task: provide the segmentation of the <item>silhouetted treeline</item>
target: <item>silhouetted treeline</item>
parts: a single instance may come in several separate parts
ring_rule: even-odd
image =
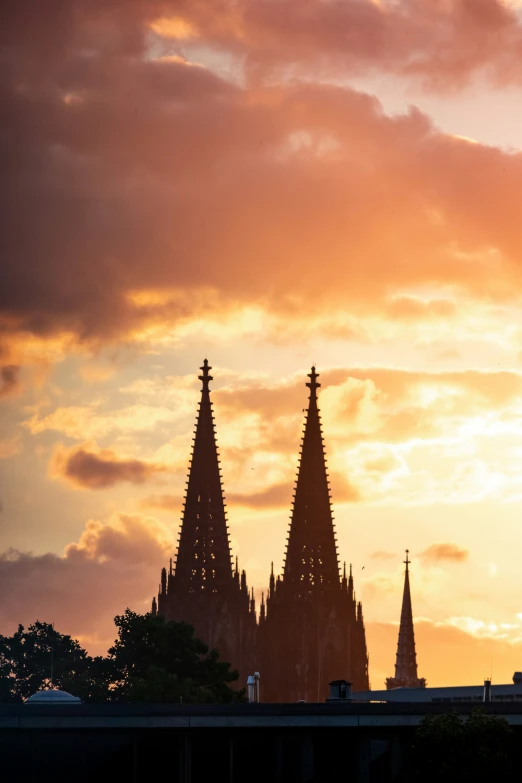
[[[415,739],[405,763],[406,774],[400,778],[401,783],[479,783],[487,781],[498,783],[510,783],[521,778],[514,778],[515,763],[518,753],[515,736],[507,721],[499,717],[487,715],[482,708],[476,708],[467,719],[453,711],[444,714],[426,716],[421,722],[415,733]]]
[[[140,615],[127,609],[124,614],[116,617],[117,638],[105,657],[88,655],[78,641],[55,630],[50,623],[36,622],[26,629],[22,626],[10,637],[0,635],[0,702],[20,702],[45,687],[55,687],[69,692],[87,702],[174,702],[221,703],[244,700],[244,692],[231,687],[239,676],[228,663],[221,661],[217,650],[211,650],[200,640],[196,638],[191,625],[167,621],[162,616]]]

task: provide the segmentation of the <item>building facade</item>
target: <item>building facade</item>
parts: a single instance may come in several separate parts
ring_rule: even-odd
[[[320,385],[313,367],[307,385],[310,391],[283,572],[276,579],[272,565],[266,602],[263,595],[258,622],[253,591],[249,593],[245,571],[239,572],[238,564],[233,568],[210,395],[210,367],[205,359],[200,378],[203,385],[175,566],[162,570],[158,600],[154,599],[152,609],[170,619],[192,623],[198,636],[210,646],[218,648],[223,658],[239,670],[242,684],[254,669],[261,672],[261,697],[264,702],[324,701],[329,681],[342,675],[358,690],[368,690],[368,662],[362,606],[356,602],[351,565],[349,575],[340,572],[317,394]]]

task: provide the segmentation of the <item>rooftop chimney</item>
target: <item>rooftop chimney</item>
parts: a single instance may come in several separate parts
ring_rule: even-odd
[[[351,701],[352,696],[351,691],[352,683],[348,682],[345,680],[337,680],[329,683],[330,692],[329,696],[326,700],[327,702],[336,701]]]
[[[254,675],[249,675],[247,680],[247,684],[248,698],[249,703],[259,703],[260,699],[260,677],[259,672],[255,672]]]

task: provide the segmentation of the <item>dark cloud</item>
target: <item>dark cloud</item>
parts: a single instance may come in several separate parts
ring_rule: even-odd
[[[422,79],[425,85],[442,90],[455,90],[467,83],[474,74],[487,75],[498,83],[520,80],[516,66],[522,33],[516,11],[500,0],[403,0],[396,2],[365,0],[335,0],[326,4],[308,0],[246,0],[233,4],[226,2],[194,2],[187,0],[177,6],[175,15],[190,22],[195,34],[211,39],[218,46],[246,57],[250,75],[254,78],[279,75],[290,68],[293,75],[331,75],[336,73],[357,74],[384,71]],[[170,29],[164,25],[166,35]]]
[[[37,619],[54,623],[59,631],[81,638],[89,649],[95,652],[103,652],[116,636],[112,620],[128,606],[138,611],[147,611],[156,588],[160,570],[172,553],[172,544],[167,533],[155,520],[136,515],[121,514],[106,524],[96,521],[88,522],[78,542],[68,546],[62,556],[50,553],[39,555],[11,550],[0,554],[0,593],[10,599],[0,603],[0,633],[13,633],[18,623],[28,624]]]
[[[240,506],[255,509],[265,508],[269,509],[274,508],[289,508],[291,503],[293,491],[293,487],[292,483],[284,482],[285,483],[276,484],[259,491],[247,494],[235,493],[227,493],[227,500],[230,505]]]
[[[465,562],[469,556],[468,550],[452,543],[442,543],[431,545],[417,556],[426,563],[449,562]]]
[[[127,482],[135,484],[142,484],[154,476],[167,470],[165,466],[134,459],[122,458],[110,450],[102,450],[97,453],[89,451],[82,447],[75,447],[69,450],[59,446],[55,452],[50,464],[51,475],[66,479],[76,487],[84,489],[104,489],[122,482]]]
[[[522,157],[443,135],[416,109],[403,116],[386,117],[375,99],[347,88],[272,80],[268,87],[246,80],[241,89],[176,55],[154,60],[150,24],[159,17],[177,16],[196,28],[199,46],[223,47],[242,54],[247,46],[251,66],[282,62],[283,52],[295,64],[314,55],[335,59],[340,70],[351,61],[429,71],[430,62],[455,78],[506,52],[504,35],[511,44],[520,34],[516,16],[496,0],[444,4],[421,1],[383,10],[367,0],[328,3],[266,2],[96,2],[54,0],[42,10],[25,1],[2,3],[3,66],[0,93],[3,110],[0,163],[9,187],[0,201],[1,225],[0,328],[4,342],[22,332],[42,335],[69,332],[79,341],[112,340],[137,333],[152,321],[174,323],[209,310],[203,290],[214,290],[214,310],[251,302],[295,316],[350,306],[353,313],[381,309],[395,288],[442,281],[487,298],[510,297],[520,284],[518,261],[522,254],[517,208],[522,190]],[[439,301],[426,307],[402,300],[393,306],[395,317],[445,317],[450,306]],[[143,290],[178,291],[162,306],[135,300],[132,293]]]
[[[19,387],[20,383],[19,379],[20,367],[16,365],[7,365],[0,367],[0,399],[9,395],[17,391]]]

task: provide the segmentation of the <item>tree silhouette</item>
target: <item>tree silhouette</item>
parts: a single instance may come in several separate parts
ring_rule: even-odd
[[[0,700],[5,701],[21,702],[42,688],[51,686],[66,690],[71,690],[82,698],[89,698],[88,683],[98,664],[87,653],[77,641],[56,631],[52,624],[37,621],[26,629],[21,624],[12,636],[0,636]]]
[[[162,616],[140,615],[127,609],[124,614],[115,618],[118,636],[106,657],[90,657],[77,641],[56,631],[51,624],[37,621],[26,629],[20,625],[12,637],[0,636],[0,702],[21,702],[41,689],[52,686],[69,692],[87,702],[191,702],[222,703],[244,700],[244,692],[230,687],[239,677],[228,663],[221,661],[217,650],[211,650],[195,636],[191,625],[167,621]]]
[[[466,720],[462,720],[460,716],[454,711],[438,715],[429,715],[424,718],[417,729],[405,779],[411,781],[457,783],[463,783],[494,779],[496,783],[505,783],[512,780],[512,769],[513,737],[511,728],[504,719],[486,714],[482,708],[476,708]]]
[[[124,614],[115,618],[118,634],[118,638],[108,654],[113,686],[110,699],[119,701],[212,702],[230,702],[244,699],[244,694],[229,686],[238,679],[238,673],[230,669],[230,664],[219,660],[219,653],[215,650],[209,650],[206,644],[195,637],[193,628],[189,624],[166,621],[162,616],[140,615],[127,609]]]

